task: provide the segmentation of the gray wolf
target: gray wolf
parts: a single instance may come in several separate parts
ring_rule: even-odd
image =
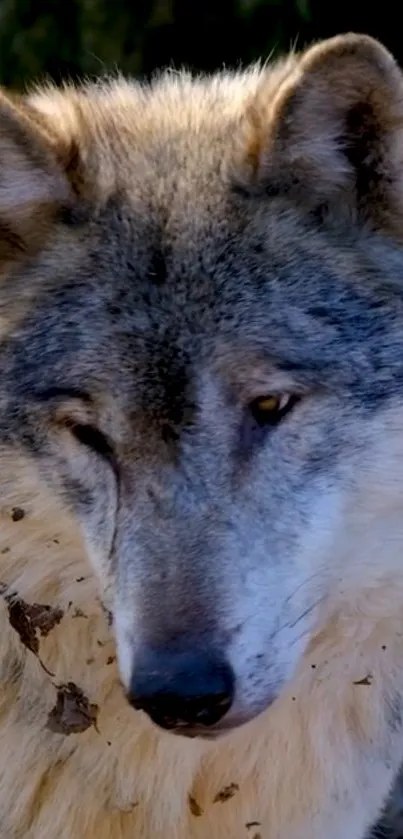
[[[400,70],[384,47],[365,36],[346,34],[270,65],[204,78],[166,72],[147,87],[118,78],[77,88],[41,88],[19,99],[3,93],[0,104],[0,478],[1,496],[0,835],[9,839],[305,839],[362,839],[382,810],[403,759],[403,84]]]

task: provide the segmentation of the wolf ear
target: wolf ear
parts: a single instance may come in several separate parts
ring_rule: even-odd
[[[51,140],[30,115],[29,111],[23,105],[0,92],[0,255],[12,248],[12,244],[22,247],[28,244],[30,237],[36,240],[43,234],[43,228],[54,215],[57,208],[68,203],[71,199],[71,187],[59,161]]]
[[[274,193],[291,193],[295,199],[313,208],[339,208],[371,222],[376,226],[396,227],[397,218],[402,235],[403,195],[403,77],[393,58],[384,47],[368,36],[350,34],[333,38],[311,48],[297,60],[273,97],[266,101],[264,83],[252,105],[249,117],[251,147],[254,155],[254,175]]]

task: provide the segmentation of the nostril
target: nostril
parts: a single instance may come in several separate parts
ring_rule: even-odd
[[[230,666],[220,658],[200,653],[176,653],[153,651],[144,656],[135,669],[128,697],[132,706],[147,713],[154,722],[165,729],[174,729],[188,727],[206,727],[214,725],[221,720],[231,707],[234,694],[234,677]]]

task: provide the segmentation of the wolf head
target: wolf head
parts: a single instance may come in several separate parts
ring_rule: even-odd
[[[119,80],[80,89],[42,90],[20,101],[3,97],[0,106],[0,466],[18,486],[21,457],[34,468],[38,499],[46,486],[73,514],[113,616],[122,680],[130,701],[162,726],[187,735],[214,735],[246,722],[267,708],[290,682],[318,630],[330,616],[359,608],[365,591],[379,591],[394,573],[403,531],[400,521],[403,472],[403,86],[392,56],[370,38],[351,35],[333,39],[275,66],[200,80],[169,73],[146,88]]]

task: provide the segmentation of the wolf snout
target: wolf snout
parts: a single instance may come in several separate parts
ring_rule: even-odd
[[[205,728],[213,726],[221,720],[230,709],[234,696],[234,674],[229,665],[220,657],[200,650],[185,652],[153,650],[148,652],[141,657],[134,670],[128,694],[129,701],[133,707],[146,712],[153,722],[162,728],[194,736]]]

